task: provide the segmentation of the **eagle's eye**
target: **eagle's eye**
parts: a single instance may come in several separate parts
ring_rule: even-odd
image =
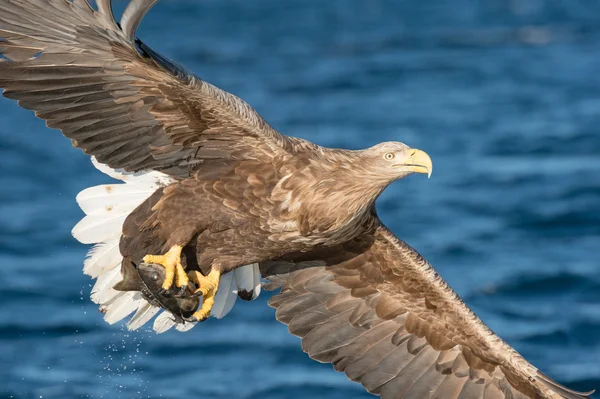
[[[389,160],[393,160],[395,158],[395,154],[390,152],[389,152],[384,155],[384,157],[385,159],[389,161]]]

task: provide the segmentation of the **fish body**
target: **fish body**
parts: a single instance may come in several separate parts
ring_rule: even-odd
[[[196,310],[200,303],[199,297],[192,295],[195,290],[192,282],[182,297],[173,297],[170,292],[165,292],[161,291],[162,286],[165,276],[165,268],[160,265],[149,263],[140,263],[137,266],[131,262],[123,261],[121,269],[123,280],[115,285],[114,289],[121,291],[139,291],[147,301],[153,305],[166,309],[172,314],[178,323],[183,323],[185,318],[190,317]]]

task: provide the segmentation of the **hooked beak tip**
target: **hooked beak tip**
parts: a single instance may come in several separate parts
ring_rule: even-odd
[[[421,150],[417,149],[411,149],[409,152],[409,156],[405,164],[406,166],[411,172],[427,174],[428,180],[431,176],[432,172],[432,161],[429,155],[425,152]]]

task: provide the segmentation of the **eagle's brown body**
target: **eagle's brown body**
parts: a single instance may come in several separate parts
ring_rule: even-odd
[[[97,280],[91,295],[111,324],[135,312],[128,325],[133,330],[151,320],[161,306],[185,319],[181,303],[196,305],[197,301],[165,300],[166,290],[176,285],[184,297],[190,286],[204,299],[193,320],[202,320],[217,309],[222,316],[228,311],[228,298],[244,290],[253,299],[260,288],[260,277],[267,280],[269,288],[281,287],[281,292],[270,300],[278,320],[288,325],[290,332],[301,337],[303,350],[318,361],[330,362],[370,392],[386,399],[459,398],[585,398],[591,394],[569,390],[541,373],[479,320],[420,254],[385,228],[375,213],[374,202],[388,184],[413,172],[431,174],[431,161],[427,154],[400,143],[383,143],[362,151],[331,150],[280,134],[242,100],[213,86],[151,49],[134,36],[140,21],[157,0],[131,0],[118,24],[108,0],[95,0],[96,9],[85,0],[0,0],[0,90],[71,139],[74,145],[93,156],[94,166],[125,184],[91,187],[81,192],[76,200],[87,215],[72,231],[80,242],[98,244],[90,253],[83,270]],[[128,280],[128,276],[143,276],[131,267],[142,261],[166,268],[160,291]],[[155,319],[155,330],[164,331],[176,323],[164,312]],[[194,323],[181,323],[177,329],[188,329]],[[186,272],[196,279],[191,284]]]
[[[219,173],[201,171],[188,178],[159,190],[133,212],[125,221],[120,247],[125,258],[138,264],[147,253],[163,253],[174,245],[180,245],[195,253],[193,257],[186,257],[186,262],[195,262],[205,272],[214,268],[225,274],[237,267],[280,257],[289,253],[309,251],[316,246],[334,246],[351,240],[376,228],[380,223],[374,215],[374,201],[390,181],[374,180],[365,188],[366,177],[356,176],[350,181],[344,175],[343,162],[350,162],[352,152],[326,149],[314,146],[310,148],[301,148],[299,154],[275,159],[269,163],[252,160],[236,163],[235,167],[223,166]],[[307,197],[311,199],[311,207],[302,206]],[[327,154],[316,161],[314,156],[318,153]],[[339,187],[345,182],[349,187]],[[351,187],[353,181],[357,187]]]

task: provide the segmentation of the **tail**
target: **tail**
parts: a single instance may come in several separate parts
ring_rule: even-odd
[[[158,189],[174,182],[168,175],[154,171],[132,173],[113,169],[98,162],[92,156],[92,163],[99,170],[117,180],[121,180],[124,184],[101,185],[85,189],[77,195],[77,202],[86,215],[72,230],[73,237],[84,244],[97,244],[88,252],[84,265],[84,273],[97,280],[91,293],[91,300],[98,304],[106,322],[113,324],[135,312],[134,316],[128,321],[127,326],[130,330],[135,330],[149,322],[160,310],[143,299],[140,293],[131,291],[125,292],[112,289],[122,278],[120,266],[123,260],[119,248],[123,224],[128,215],[154,193]],[[260,273],[258,264],[250,264],[237,269],[223,276],[215,300],[212,316],[222,318],[231,310],[239,294],[245,299],[254,299],[260,294]],[[157,333],[161,333],[175,326],[179,331],[186,331],[193,327],[191,323],[177,324],[168,311],[163,311],[155,320],[153,328]]]

